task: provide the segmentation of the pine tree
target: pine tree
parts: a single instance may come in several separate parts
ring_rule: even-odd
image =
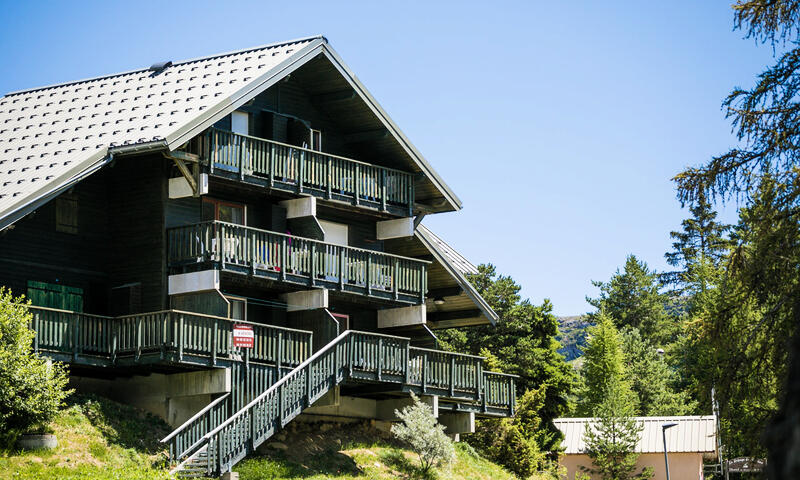
[[[622,333],[622,348],[625,360],[627,379],[639,400],[638,414],[644,416],[688,415],[692,413],[697,409],[697,405],[687,392],[674,388],[679,379],[677,372],[668,365],[664,357],[664,353],[659,351],[654,345],[642,337],[637,329],[628,329]]]
[[[668,264],[679,269],[674,271],[661,273],[660,278],[663,284],[674,286],[673,295],[691,295],[706,288],[708,284],[712,279],[705,273],[707,268],[718,270],[726,260],[733,242],[726,236],[731,227],[716,221],[717,213],[708,201],[705,194],[700,192],[690,207],[691,217],[682,221],[682,231],[671,231],[670,236],[673,240],[673,251],[665,254]]]
[[[623,272],[618,269],[608,283],[593,280],[592,284],[600,289],[600,296],[594,299],[587,297],[587,302],[606,314],[615,324],[619,328],[629,327],[638,328],[644,337],[657,343],[669,341],[674,333],[674,326],[665,309],[666,298],[659,291],[658,273],[650,271],[646,263],[638,260],[634,255],[628,255]],[[589,314],[590,318],[594,317],[598,314]]]
[[[625,396],[625,401],[636,405],[636,399],[628,384],[620,335],[610,318],[601,310],[596,315],[596,325],[588,329],[587,344],[583,351],[583,364],[581,368],[581,376],[583,380],[583,388],[577,408],[579,415],[591,416],[604,400],[608,384],[613,382],[617,388],[617,393]]]
[[[643,426],[634,417],[635,407],[624,379],[613,377],[607,381],[601,394],[602,400],[595,408],[593,421],[587,423],[584,435],[587,455],[592,459],[593,467],[585,470],[598,475],[605,480],[647,479],[652,477],[652,471],[648,469],[634,475],[639,454],[635,451]]]
[[[480,326],[464,330],[452,329],[436,333],[444,347],[457,351],[480,355],[490,351],[493,355],[489,357],[492,367],[507,373],[519,375],[518,392],[537,390],[544,400],[538,414],[541,420],[541,428],[536,437],[537,451],[550,452],[558,450],[562,436],[551,420],[567,413],[570,409],[568,398],[574,387],[576,372],[558,352],[560,345],[556,339],[558,332],[558,319],[552,312],[552,304],[546,299],[542,305],[535,305],[518,295],[521,288],[511,277],[498,275],[494,265],[478,265],[479,274],[470,276],[471,282],[499,316],[497,326]]]

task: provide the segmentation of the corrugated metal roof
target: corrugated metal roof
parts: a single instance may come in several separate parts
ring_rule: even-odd
[[[430,243],[434,245],[437,250],[448,259],[449,263],[453,265],[462,275],[473,274],[479,273],[477,267],[452,247],[434,233],[424,225],[419,225],[417,231],[426,237]]]
[[[643,426],[636,453],[663,453],[663,442],[661,425],[675,421],[678,425],[667,430],[666,435],[668,452],[685,452],[716,453],[716,416],[676,416],[654,417],[635,417]],[[554,420],[554,424],[565,436],[562,444],[567,454],[577,454],[585,452],[584,434],[587,423],[593,422],[594,418],[559,418]]]
[[[424,225],[420,224],[415,231],[415,235],[454,278],[465,293],[494,326],[499,318],[496,313],[468,280],[465,275],[478,273],[478,268]]]
[[[106,156],[109,148],[161,140],[168,142],[180,141],[194,125],[218,113],[241,97],[256,84],[273,75],[290,60],[325,40],[318,36],[176,63],[158,73],[147,69],[16,92],[0,98],[0,219],[29,201],[32,197],[68,180]]]

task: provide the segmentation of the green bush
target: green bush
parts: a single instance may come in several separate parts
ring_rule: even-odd
[[[419,456],[422,473],[428,473],[433,466],[438,466],[451,461],[455,454],[453,442],[444,432],[445,427],[439,424],[433,414],[431,407],[421,402],[417,396],[412,393],[413,405],[407,406],[401,411],[394,411],[402,422],[392,426],[391,430],[395,437],[408,444],[413,451]]]
[[[526,391],[519,399],[517,406],[517,410],[513,419],[493,419],[480,421],[476,427],[476,432],[465,437],[466,441],[483,453],[491,460],[503,466],[521,478],[528,478],[534,473],[548,468],[545,456],[538,448],[539,442],[543,440],[540,436],[549,434],[542,427],[542,423],[539,412],[544,402],[544,387],[539,389]]]
[[[0,442],[9,444],[21,433],[37,431],[44,431],[63,405],[63,401],[71,391],[65,390],[68,379],[66,368],[58,363],[49,363],[31,350],[34,333],[28,326],[32,318],[23,297],[14,298],[7,289],[0,287],[0,433]]]

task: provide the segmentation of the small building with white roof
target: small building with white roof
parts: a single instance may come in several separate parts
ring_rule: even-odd
[[[636,450],[640,455],[637,461],[637,472],[646,467],[653,467],[655,480],[667,479],[664,458],[664,441],[662,435],[662,426],[671,423],[678,424],[666,430],[666,441],[671,479],[692,480],[703,478],[703,464],[705,460],[712,460],[718,458],[717,441],[716,416],[704,416],[634,417],[643,427]],[[573,480],[577,472],[581,472],[593,468],[592,461],[586,453],[586,446],[584,435],[587,426],[596,420],[593,418],[559,418],[554,421],[555,425],[565,436],[561,446],[565,449],[559,458],[560,465],[566,469],[568,479]],[[592,475],[592,480],[599,479],[598,475]]]

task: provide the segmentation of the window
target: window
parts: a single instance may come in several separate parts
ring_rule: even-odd
[[[229,304],[229,318],[236,320],[246,321],[246,309],[247,302],[245,298],[239,297],[227,296],[225,297]]]
[[[321,152],[322,150],[322,137],[321,131],[312,129],[310,131],[310,149]]]
[[[31,280],[27,282],[27,298],[31,300],[32,304],[38,306],[79,312],[83,312],[83,289],[59,284],[52,284],[44,282]]]
[[[76,234],[78,233],[78,205],[77,198],[72,195],[62,195],[56,199],[56,231],[65,233]]]
[[[232,202],[227,202],[210,198],[203,198],[203,209],[202,216],[204,221],[215,220],[241,225],[246,225],[246,210],[244,205]]]

